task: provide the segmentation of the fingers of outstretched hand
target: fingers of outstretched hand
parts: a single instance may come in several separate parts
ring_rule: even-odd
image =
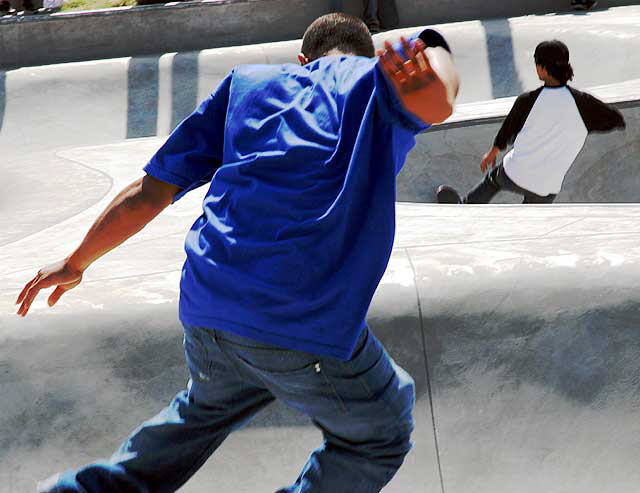
[[[32,284],[26,292],[23,298],[21,306],[18,310],[17,314],[21,316],[25,316],[38,293],[43,287],[42,284],[42,280],[38,280],[38,281]]]
[[[389,54],[388,51],[378,51],[378,55],[383,68],[386,74],[394,80],[398,71],[398,67],[393,63]]]
[[[32,280],[27,283],[20,293],[16,301],[16,304],[20,304],[24,299],[26,295],[32,286],[38,281],[41,276],[39,272]]]
[[[389,40],[384,42],[384,50],[378,50],[378,55],[383,68],[385,72],[402,92],[422,89],[427,86],[432,82],[434,77],[433,70],[428,57],[425,51],[426,47],[423,41],[418,39],[410,43],[406,38],[401,37],[400,43],[400,47],[396,49]],[[404,59],[400,56],[404,54]]]
[[[414,43],[414,57],[419,67],[422,74],[425,74],[432,71],[430,61],[425,51],[427,47],[421,39],[417,39]]]
[[[54,291],[49,297],[48,300],[48,304],[50,307],[54,306],[64,293],[65,293],[74,286],[68,287],[62,286],[58,286]]]
[[[380,60],[384,69],[387,74],[393,81],[401,86],[407,82],[407,74],[403,62],[389,41],[384,41],[385,51],[379,52]]]
[[[17,313],[18,315],[25,316],[30,308],[30,307],[40,290],[41,290],[54,285],[58,282],[57,276],[49,274],[45,275],[39,272],[35,279],[27,285],[20,296],[17,303],[23,302],[22,303]]]

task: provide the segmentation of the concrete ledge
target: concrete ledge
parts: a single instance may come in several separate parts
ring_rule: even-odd
[[[339,9],[358,16],[363,9],[360,0],[315,0],[311,2],[300,0],[206,0],[201,2],[178,2],[157,5],[24,17],[15,17],[1,20],[0,68],[7,68],[141,55],[199,50],[208,48],[259,43],[300,38],[309,23],[322,14]],[[506,17],[569,11],[569,0],[525,0],[510,3],[476,0],[455,0],[444,2],[429,0],[397,0],[401,27],[495,17]],[[600,0],[599,9],[634,4],[634,2],[619,0]]]

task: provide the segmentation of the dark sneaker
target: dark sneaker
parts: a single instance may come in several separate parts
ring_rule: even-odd
[[[436,195],[437,202],[441,204],[461,204],[462,201],[457,191],[451,187],[444,185],[440,185],[437,190]]]
[[[597,5],[597,0],[572,0],[571,2],[571,6],[573,10],[577,10],[584,11],[589,10],[595,6]]]

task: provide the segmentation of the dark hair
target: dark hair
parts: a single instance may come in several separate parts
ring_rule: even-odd
[[[322,16],[317,19],[309,26],[304,34],[301,51],[307,57],[313,60],[326,55],[330,50],[337,49],[345,53],[372,58],[375,54],[373,40],[365,23],[357,17],[342,13],[331,13]]]
[[[554,78],[563,84],[573,79],[574,72],[569,60],[569,51],[566,45],[562,42],[558,40],[540,42],[536,48],[534,55],[535,64],[542,66]]]

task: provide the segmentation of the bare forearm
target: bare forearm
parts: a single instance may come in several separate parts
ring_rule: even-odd
[[[141,178],[121,191],[112,201],[96,220],[86,235],[81,244],[71,255],[68,259],[69,264],[83,272],[91,263],[116,247],[142,229],[165,208],[170,202],[165,201],[151,200],[145,192],[143,185],[144,179]]]

